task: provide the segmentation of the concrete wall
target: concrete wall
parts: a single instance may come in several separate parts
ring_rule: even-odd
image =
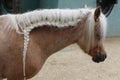
[[[58,0],[39,0],[39,8],[48,8],[46,9],[53,8],[57,8],[58,6]]]
[[[118,4],[114,6],[114,8],[112,12],[108,18],[108,36],[120,36],[120,0],[118,0]]]
[[[39,0],[22,0],[22,11],[24,12],[33,10],[39,7]]]
[[[97,2],[94,0],[59,0],[58,3],[58,8],[83,8],[86,3],[88,6],[95,7],[97,5],[95,3]]]

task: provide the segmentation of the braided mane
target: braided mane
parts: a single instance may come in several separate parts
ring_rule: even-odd
[[[9,20],[8,23],[10,26],[14,26],[14,28],[18,31],[19,28],[23,30],[25,29],[23,28],[30,27],[32,28],[45,25],[60,27],[59,28],[63,27],[74,26],[86,16],[89,11],[90,13],[90,9],[86,8],[85,9],[81,8],[83,9],[50,9],[36,10],[29,12],[28,12],[21,14],[10,14],[4,15],[2,16],[7,16]]]

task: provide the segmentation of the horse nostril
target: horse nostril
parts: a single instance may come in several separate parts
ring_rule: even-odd
[[[107,55],[105,53],[104,58],[107,58]]]
[[[105,60],[107,56],[106,54],[99,54],[101,53],[97,54],[94,58],[93,56],[92,60],[97,63],[101,62]]]

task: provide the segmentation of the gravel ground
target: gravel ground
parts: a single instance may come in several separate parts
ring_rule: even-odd
[[[105,48],[107,52],[107,58],[104,62],[100,63],[94,63],[91,58],[91,57],[86,54],[83,52],[81,50],[76,44],[71,45],[49,57],[47,61],[46,62],[43,67],[37,75],[31,79],[29,80],[120,80],[120,39],[119,37],[116,37],[112,38],[107,38],[105,42]]]

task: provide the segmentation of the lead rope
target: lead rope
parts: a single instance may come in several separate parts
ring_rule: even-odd
[[[24,32],[24,42],[23,55],[23,72],[24,80],[28,80],[26,78],[26,73],[25,69],[26,65],[25,67],[26,62],[26,58],[27,50],[29,42],[29,37],[30,31],[33,29],[31,28],[25,28],[23,32]]]

